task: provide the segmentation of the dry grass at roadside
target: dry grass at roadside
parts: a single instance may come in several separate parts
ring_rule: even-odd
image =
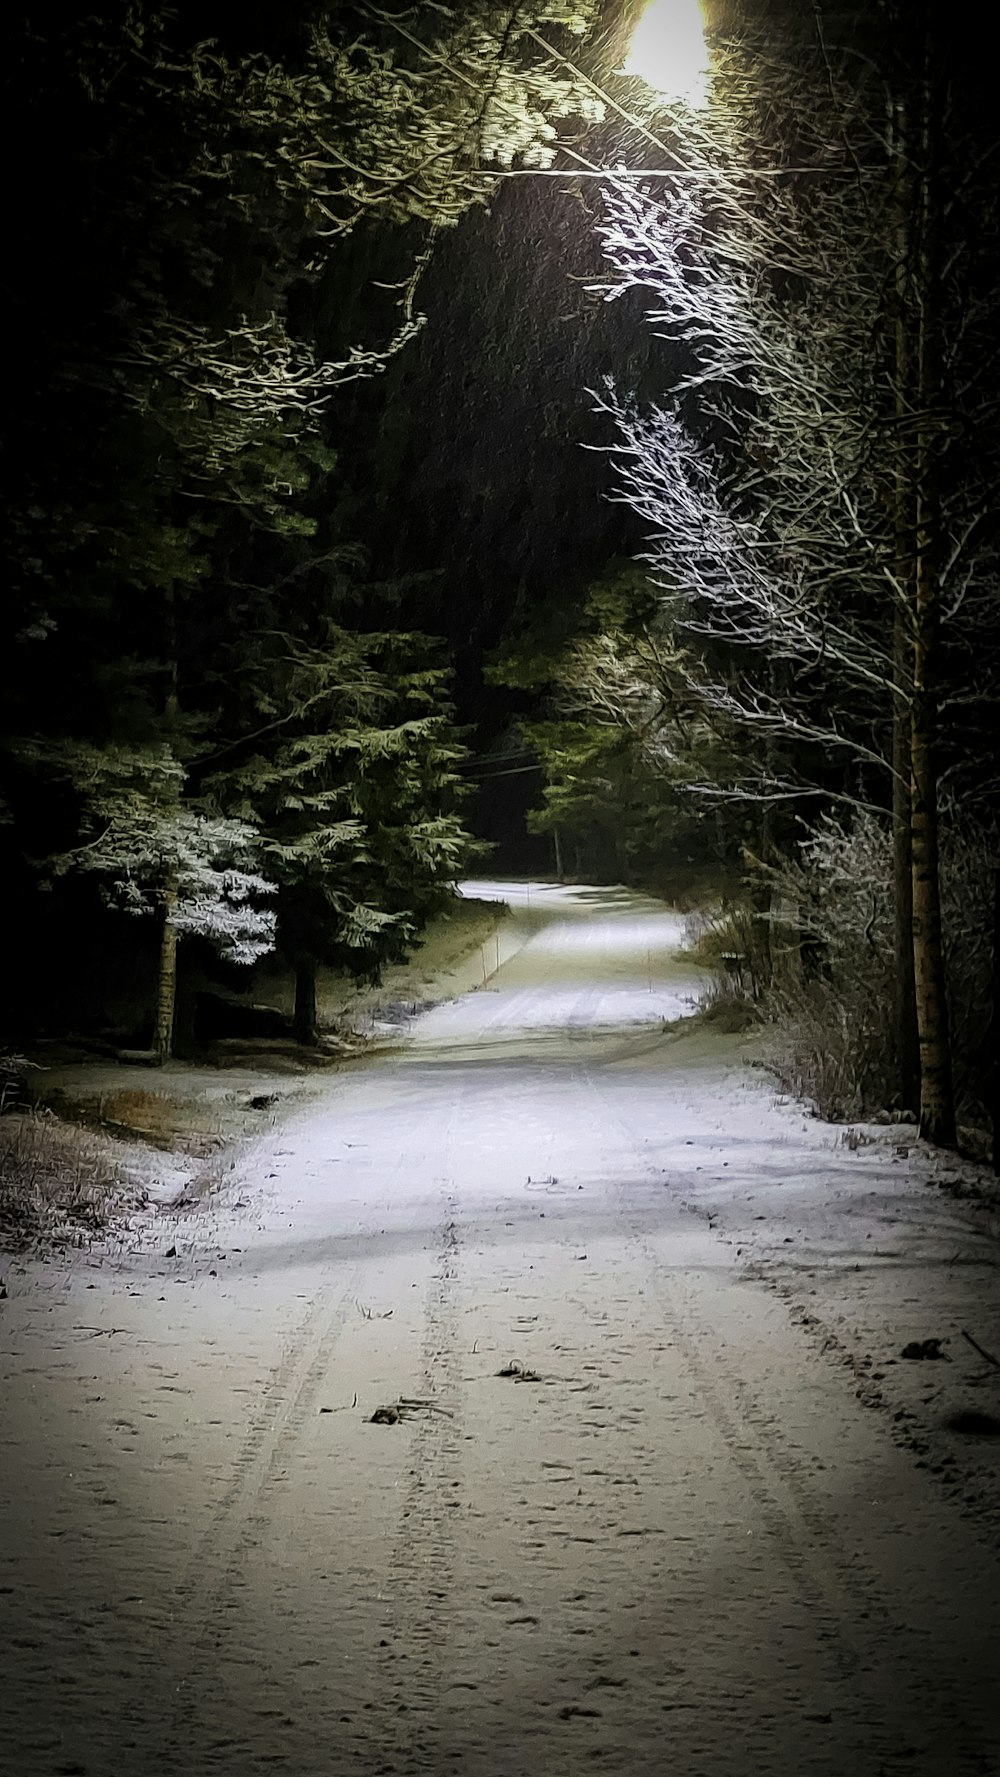
[[[0,1244],[14,1251],[41,1244],[80,1247],[142,1201],[142,1194],[109,1156],[107,1143],[76,1125],[62,1121],[49,1112],[13,1112],[0,1117]]]
[[[139,1078],[126,1064],[46,1055],[44,1061],[0,1052],[0,1247],[19,1251],[38,1246],[82,1246],[147,1204],[161,1207],[214,1194],[229,1184],[254,1141],[299,1099],[297,1088],[318,1068],[343,1059],[343,1053],[301,1052],[294,1044],[240,1047],[218,1044],[209,1064],[196,1068],[174,1063],[153,1081]],[[324,981],[323,1017],[350,1031],[378,1016],[401,1019],[457,990],[460,970],[493,935],[507,914],[497,903],[457,898],[429,928],[411,960],[388,969],[380,987],[363,989],[337,978]],[[234,1066],[242,1075],[229,1090],[225,1071]]]
[[[139,1142],[153,1149],[207,1159],[224,1146],[234,1129],[241,1135],[246,1119],[242,1107],[220,1100],[205,1102],[189,1092],[118,1085],[88,1092],[82,1085],[71,1092],[56,1087],[45,1094],[47,1103],[57,1114],[94,1132],[129,1142]]]
[[[685,922],[686,956],[711,973],[711,980],[702,992],[698,1004],[698,1015],[723,1033],[739,1034],[759,1022],[762,972],[764,967],[759,926],[749,909],[734,902],[725,902],[706,908],[697,908],[688,913]]]

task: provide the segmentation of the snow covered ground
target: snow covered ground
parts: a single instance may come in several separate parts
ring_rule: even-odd
[[[0,1583],[5,1661],[1,1743],[16,1773],[295,1773],[295,1777],[427,1773],[449,1777],[573,1777],[592,1768],[624,1777],[994,1772],[1000,1758],[997,1685],[1000,1368],[997,1216],[968,1193],[975,1170],[925,1153],[906,1128],[834,1130],[779,1102],[736,1038],[677,1023],[697,996],[698,974],[678,958],[680,917],[626,890],[475,884],[515,903],[495,951],[471,958],[464,993],[414,1022],[397,1048],[333,1075],[197,1210],[149,1219],[137,1248],[9,1269],[0,1325],[4,1382]]]

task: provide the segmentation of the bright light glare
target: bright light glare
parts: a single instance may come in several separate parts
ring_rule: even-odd
[[[680,100],[692,107],[704,105],[707,99],[708,57],[704,34],[704,18],[699,0],[652,0],[636,28],[626,59],[619,73],[640,78],[665,100]]]

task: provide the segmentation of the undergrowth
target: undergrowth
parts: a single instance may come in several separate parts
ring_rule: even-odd
[[[750,908],[731,899],[712,907],[698,909],[688,914],[685,921],[685,946],[688,957],[712,975],[709,983],[700,996],[698,1010],[702,1018],[726,1033],[739,1033],[760,1021],[761,999],[767,969],[766,942],[756,916]]]
[[[851,982],[816,979],[774,983],[768,992],[762,1058],[787,1093],[811,1105],[820,1118],[834,1123],[869,1117],[895,1107],[896,1045],[891,1009],[891,981],[870,979]]]
[[[849,819],[822,816],[791,857],[767,866],[754,861],[754,883],[744,894],[688,920],[688,940],[693,958],[714,974],[702,1003],[703,1015],[736,1030],[755,1020],[762,1026],[761,1057],[785,1090],[830,1122],[887,1117],[908,1121],[920,1107],[902,1102],[896,1013],[891,833],[886,819],[860,810]],[[958,840],[948,821],[943,828],[942,898],[947,940],[945,955],[951,1047],[959,1121],[973,1144],[987,1137],[996,1076],[990,1025],[990,981],[996,834]]]
[[[17,1111],[0,1117],[0,1243],[15,1251],[39,1244],[81,1246],[108,1226],[128,1207],[134,1207],[135,1192],[101,1150],[101,1144],[75,1125],[63,1122],[45,1110],[38,1112]]]

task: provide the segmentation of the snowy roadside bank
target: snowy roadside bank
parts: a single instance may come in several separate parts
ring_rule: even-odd
[[[883,1415],[888,1432],[962,1507],[1000,1527],[1000,1198],[990,1169],[929,1146],[908,1125],[825,1125],[782,1095],[756,1062],[754,1039],[721,1036],[707,1025],[674,1032],[642,1066],[644,1075],[655,1069],[665,1093],[660,1154],[665,1180],[682,1190],[686,1205],[731,1252],[748,1283],[764,1286],[784,1303],[793,1323],[829,1362],[843,1367],[861,1407]]]
[[[38,1046],[22,1076],[35,1109],[8,1112],[0,1126],[0,1251],[39,1240],[70,1248],[84,1245],[105,1225],[124,1243],[139,1226],[145,1209],[179,1205],[222,1189],[286,1115],[330,1091],[330,1071],[392,1045],[418,1013],[480,985],[521,947],[533,928],[530,922],[511,918],[502,900],[464,885],[454,905],[430,924],[408,961],[389,967],[378,986],[360,986],[327,970],[320,972],[318,1000],[322,1024],[331,1032],[329,1043],[314,1051],[304,1051],[290,1040],[234,1039],[211,1043],[201,1061],[172,1060],[155,1070],[84,1053],[63,1042]],[[261,987],[278,1012],[291,1013],[291,982],[280,978]]]

